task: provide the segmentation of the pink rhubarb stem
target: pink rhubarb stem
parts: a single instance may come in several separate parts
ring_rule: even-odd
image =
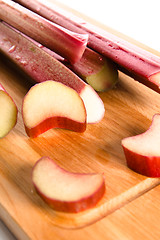
[[[78,18],[69,12],[59,8],[55,4],[45,1],[45,3],[41,0],[16,0],[20,3],[31,9],[39,14],[68,29],[80,33],[86,33],[89,35],[88,46],[103,55],[109,58],[116,63],[119,69],[127,74],[147,86],[160,93],[160,58],[116,36],[89,23],[80,18]]]
[[[79,34],[71,31],[48,20],[31,11],[24,7],[10,0],[0,0],[0,19],[1,19],[17,29],[35,40],[40,43],[62,56],[72,63],[77,62],[82,56],[86,47],[87,42],[88,38],[88,34]]]
[[[50,55],[55,58],[66,66],[74,72],[81,78],[86,82],[92,86],[95,90],[99,92],[106,91],[114,87],[118,80],[118,71],[115,64],[111,61],[105,57],[96,52],[91,49],[86,47],[85,51],[82,56],[80,60],[73,64],[70,63],[65,59],[56,53],[42,45],[39,44],[39,43],[25,35],[24,36],[26,37],[36,45],[41,48]],[[13,29],[17,31],[19,30]]]
[[[12,27],[13,30],[16,31],[21,34],[26,38],[27,38],[31,41],[36,45],[55,58],[69,68],[74,72],[81,78],[86,82],[92,86],[97,92],[106,91],[114,87],[118,80],[118,71],[115,64],[110,60],[98,53],[87,47],[86,48],[80,60],[73,64],[72,64],[62,57],[56,53],[42,45],[36,41],[22,33],[16,29]],[[10,24],[9,27],[11,27]]]
[[[25,73],[33,80],[37,82],[42,82],[48,80],[52,80],[60,82],[74,89],[80,95],[84,102],[86,108],[87,114],[87,123],[94,123],[99,121],[103,118],[105,110],[103,102],[93,88],[87,84],[82,80],[68,68],[60,62],[44,51],[42,47],[35,44],[27,38],[24,37],[24,35],[10,27],[5,23],[0,21],[0,51],[6,56],[13,62]]]

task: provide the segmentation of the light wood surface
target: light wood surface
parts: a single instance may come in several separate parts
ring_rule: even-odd
[[[147,178],[141,175],[135,173],[127,168],[123,151],[121,145],[122,138],[144,132],[150,125],[153,114],[159,112],[160,106],[160,95],[149,89],[120,72],[119,77],[119,81],[116,88],[108,92],[99,94],[105,105],[106,112],[104,118],[100,123],[88,125],[85,133],[81,134],[59,129],[53,129],[34,139],[28,138],[24,129],[21,112],[22,100],[31,85],[19,72],[15,71],[4,58],[0,55],[0,81],[16,102],[18,109],[18,121],[16,127],[4,138],[0,140],[0,216],[7,225],[19,239],[47,240],[54,239],[82,239],[86,240],[91,239],[117,239],[121,240],[128,239],[157,239],[157,233],[158,229],[154,226],[154,229],[149,238],[150,226],[154,225],[152,218],[158,218],[160,204],[157,198],[159,190],[160,179]],[[47,206],[34,190],[31,180],[31,171],[34,163],[42,156],[49,156],[66,169],[71,171],[88,172],[103,172],[105,176],[106,188],[106,194],[96,208],[77,214],[69,214],[57,213]],[[143,218],[146,213],[148,218]]]

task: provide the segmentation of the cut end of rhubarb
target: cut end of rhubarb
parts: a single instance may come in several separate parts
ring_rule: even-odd
[[[0,113],[0,138],[2,138],[6,136],[12,129],[15,125],[17,120],[17,108],[11,97],[10,97],[6,91],[2,90],[4,88],[0,88],[0,106],[1,104]]]
[[[103,119],[105,112],[105,110],[103,102],[96,92],[94,90],[90,85],[86,85],[80,93],[80,95],[82,99],[84,102],[87,113],[87,123],[95,123],[99,122]]]
[[[51,128],[63,128],[68,129],[74,131],[81,132],[85,131],[86,127],[86,112],[84,104],[82,100],[76,91],[69,87],[61,83],[57,82],[50,80],[52,81],[47,81],[34,85],[29,91],[26,95],[23,102],[23,119],[27,134],[32,137],[35,137]]]
[[[152,123],[149,129],[145,132],[136,136],[128,137],[122,140],[122,144],[124,151],[128,167],[137,172],[143,175],[150,177],[160,177],[160,140],[159,136],[160,128],[160,114],[155,114],[153,117]]]
[[[90,174],[73,173],[65,170],[59,166],[51,159],[47,157],[43,157],[34,165],[32,175],[32,180],[35,187],[40,196],[57,211],[72,212],[77,212],[82,211],[95,206],[97,202],[101,199],[105,191],[105,187],[104,178],[102,174],[96,174],[98,173]]]
[[[92,86],[96,91],[101,92],[106,91],[114,87],[118,80],[118,73],[117,69],[114,64],[113,64],[109,61],[106,59],[102,67],[97,73],[86,77],[86,82]]]
[[[100,92],[108,90],[114,86],[118,79],[118,71],[115,64],[110,60],[106,58],[98,53],[88,48],[87,47],[81,59],[76,63],[71,66],[71,69],[95,89],[95,90]]]

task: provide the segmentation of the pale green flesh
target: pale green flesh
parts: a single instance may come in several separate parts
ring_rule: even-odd
[[[8,134],[9,132],[14,126],[16,122],[17,111],[16,107],[14,103],[10,97],[6,92],[2,91],[0,91],[0,138],[1,138]]]

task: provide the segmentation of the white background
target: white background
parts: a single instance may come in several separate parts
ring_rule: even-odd
[[[123,33],[128,36],[133,38],[138,41],[158,51],[160,51],[160,2],[159,0],[94,0],[57,0],[62,3],[63,3],[80,12],[118,31]]]
[[[160,19],[159,0],[99,0],[57,0],[62,3],[63,3],[80,12],[122,33],[160,52]],[[10,233],[5,227],[0,220],[0,240],[14,240],[14,237]]]

